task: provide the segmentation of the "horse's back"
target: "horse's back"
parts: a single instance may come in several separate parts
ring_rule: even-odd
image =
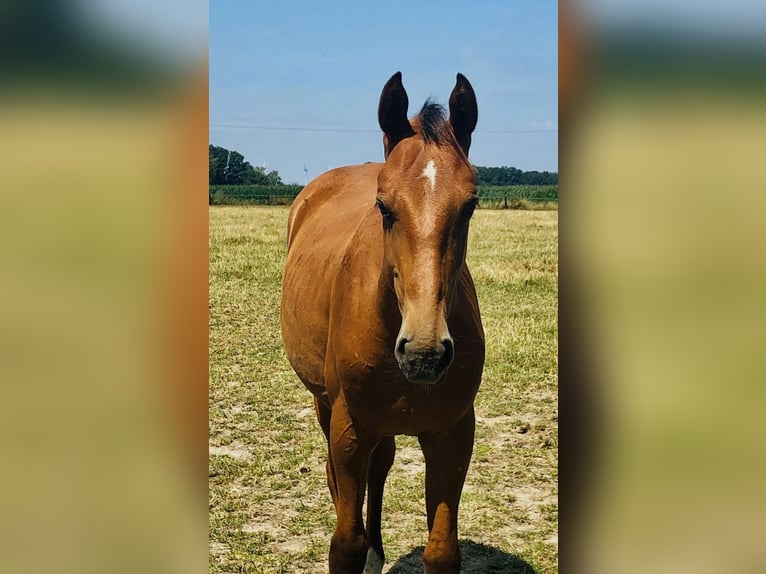
[[[306,234],[315,234],[321,231],[333,230],[332,234],[324,237],[325,245],[315,245],[316,249],[333,250],[334,245],[343,240],[345,234],[350,236],[363,211],[370,207],[370,199],[374,201],[377,185],[377,176],[382,164],[377,163],[366,164],[337,168],[324,173],[313,180],[299,193],[292,205],[288,219],[288,247],[292,248],[294,238],[306,227]],[[349,230],[349,225],[338,225],[341,220],[354,224]]]
[[[382,164],[366,164],[331,170],[311,181],[295,199],[288,218],[288,252],[282,286],[282,303],[281,318],[283,339],[289,361],[303,382],[316,394],[324,393],[324,360],[327,342],[332,287],[350,240],[361,221],[374,205],[377,188],[377,176]]]

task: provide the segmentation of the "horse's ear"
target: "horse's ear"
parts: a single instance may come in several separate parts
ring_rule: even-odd
[[[378,113],[379,124],[384,133],[384,151],[386,158],[398,142],[407,137],[415,135],[407,118],[408,102],[408,97],[403,85],[401,72],[396,72],[385,85],[380,97]]]
[[[460,73],[458,73],[456,85],[453,90],[449,99],[449,104],[450,116],[449,120],[459,144],[467,156],[471,142],[471,135],[476,126],[478,117],[478,110],[475,93],[469,81]]]

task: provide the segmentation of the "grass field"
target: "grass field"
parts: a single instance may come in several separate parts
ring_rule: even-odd
[[[326,444],[313,413],[311,396],[292,372],[282,348],[279,326],[280,283],[285,251],[287,207],[222,207],[210,207],[210,572],[252,573],[327,572],[326,559],[335,518],[325,476]],[[558,571],[557,451],[558,447],[557,365],[558,212],[550,211],[479,210],[474,214],[467,257],[477,288],[488,345],[483,381],[476,402],[477,423],[476,442],[460,508],[460,534],[465,573],[551,573]],[[397,456],[386,485],[383,514],[383,536],[387,562],[384,572],[403,574],[422,572],[420,554],[427,539],[424,496],[424,465],[416,438],[397,437]]]

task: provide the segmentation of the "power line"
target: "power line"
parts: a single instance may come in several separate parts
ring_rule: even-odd
[[[240,124],[210,123],[209,127],[213,128],[236,129],[246,129],[280,131],[313,132],[334,132],[357,133],[380,133],[380,129],[349,128],[341,127],[317,127],[295,126],[276,126],[258,125]],[[477,133],[495,134],[512,133],[558,133],[558,128],[519,128],[515,129],[497,129],[477,130]]]
[[[209,127],[220,128],[247,129],[274,130],[275,131],[296,131],[331,132],[349,132],[376,133],[381,130],[353,128],[327,127],[301,127],[279,126],[250,125],[240,124],[227,124],[211,123]]]

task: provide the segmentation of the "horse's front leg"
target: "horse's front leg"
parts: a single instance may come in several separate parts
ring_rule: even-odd
[[[450,429],[444,432],[419,436],[419,440],[423,451],[426,465],[426,506],[429,531],[429,539],[423,555],[423,560],[426,574],[459,574],[461,560],[458,542],[458,506],[473,447],[475,423],[473,406],[468,413]]]
[[[335,472],[337,495],[335,502],[337,517],[336,528],[331,540],[329,559],[330,574],[363,574],[369,546],[366,536],[362,515],[362,508],[367,476],[368,462],[375,443],[372,439],[354,425],[342,396],[333,404],[330,427],[330,454]]]

